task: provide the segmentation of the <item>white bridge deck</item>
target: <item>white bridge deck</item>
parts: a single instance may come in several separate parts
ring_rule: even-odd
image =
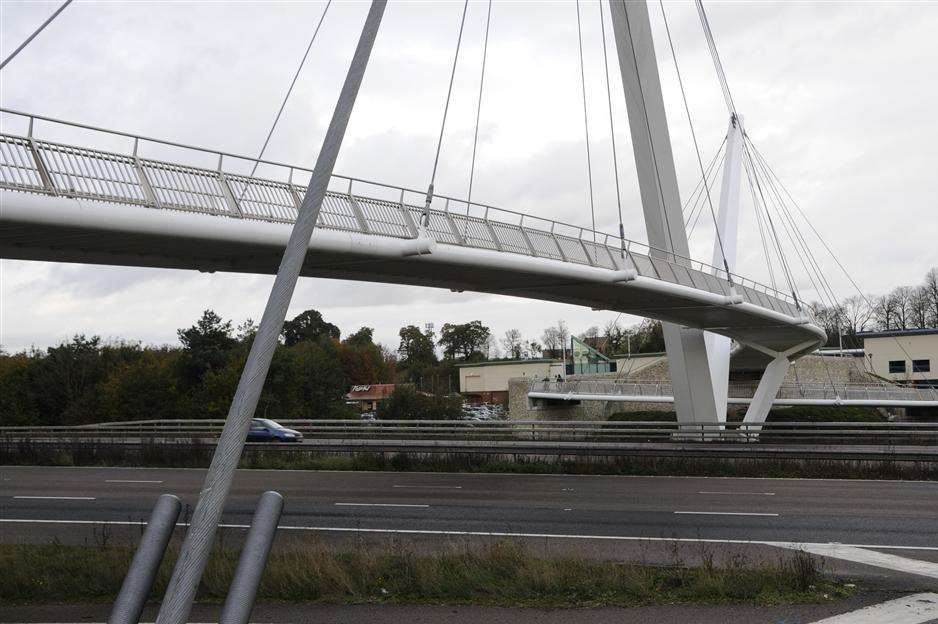
[[[746,344],[778,351],[796,350],[795,357],[813,350],[825,338],[822,330],[810,322],[789,295],[734,274],[731,283],[723,270],[635,242],[556,221],[441,196],[434,197],[427,230],[432,240],[418,237],[425,193],[336,175],[332,180],[309,249],[302,275],[430,286],[529,297],[630,313],[714,331]],[[29,132],[0,135],[0,257],[22,259],[260,273],[275,273],[310,172],[306,169],[262,160],[257,177],[247,176],[254,159],[2,110],[29,119]],[[32,132],[36,120],[94,132],[128,144],[126,152],[106,151],[37,139]],[[216,161],[215,169],[140,157],[143,146],[187,155],[187,161]]]

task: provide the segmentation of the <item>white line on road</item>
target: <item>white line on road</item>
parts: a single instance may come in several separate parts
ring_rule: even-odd
[[[699,491],[698,494],[703,495],[752,495],[769,496],[773,496],[776,494],[773,492],[752,492],[718,491]]]
[[[938,563],[907,558],[874,550],[837,544],[789,544],[788,548],[805,551],[814,554],[873,566],[938,579]]]
[[[696,515],[710,515],[733,516],[755,516],[776,517],[780,515],[777,513],[753,512],[733,512],[711,511],[674,511],[673,514]]]
[[[394,507],[417,508],[429,508],[430,504],[413,504],[379,503],[367,503],[345,502],[335,502],[334,506],[345,506],[368,507]]]
[[[880,604],[867,607],[856,611],[828,618],[815,622],[815,624],[919,624],[938,621],[938,593],[921,593],[907,596]]]
[[[140,484],[160,484],[164,482],[161,480],[144,480],[122,479],[106,479],[105,482],[108,483],[117,483]]]
[[[856,548],[938,552],[938,546],[912,546],[877,544],[845,544],[782,542],[746,539],[694,538],[603,535],[574,534],[528,533],[415,529],[401,529],[280,525],[279,530],[322,532],[347,532],[392,534],[442,535],[492,537],[513,537],[588,540],[633,541],[759,545],[793,549],[802,549],[807,546],[843,546]],[[114,520],[24,519],[13,518],[0,518],[0,523],[23,524],[47,524],[108,525],[136,526],[145,525],[146,521]],[[239,529],[248,529],[248,524],[219,524],[221,528]],[[177,523],[177,526],[189,526],[188,523]]]
[[[462,486],[435,485],[394,485],[391,487],[396,488],[423,489],[462,489]]]
[[[95,497],[88,497],[66,496],[27,496],[14,496],[11,498],[18,499],[27,499],[50,500],[95,500]]]

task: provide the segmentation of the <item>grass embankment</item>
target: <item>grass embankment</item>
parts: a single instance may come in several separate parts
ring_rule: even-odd
[[[579,560],[537,558],[515,543],[501,542],[480,553],[418,555],[409,553],[377,554],[362,552],[333,552],[317,546],[276,550],[271,554],[257,601],[360,603],[366,602],[478,604],[512,606],[625,606],[649,604],[694,603],[771,604],[799,602],[820,602],[849,595],[853,587],[825,579],[817,559],[799,552],[774,564],[749,569],[741,563],[722,568],[707,564],[697,568],[641,566]],[[0,604],[113,601],[133,553],[130,549],[112,546],[84,547],[50,544],[46,545],[0,545],[0,569],[4,570],[4,580],[0,585]],[[206,569],[199,595],[201,602],[221,602],[225,597],[238,556],[232,550],[217,550]],[[151,596],[155,600],[163,595],[175,553],[167,554]]]

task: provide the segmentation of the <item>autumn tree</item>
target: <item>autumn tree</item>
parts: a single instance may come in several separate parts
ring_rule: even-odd
[[[442,348],[445,359],[461,359],[467,361],[485,359],[486,353],[485,348],[490,336],[490,330],[479,321],[475,320],[468,323],[458,324],[447,323],[443,325],[438,343]]]
[[[282,333],[286,346],[291,347],[303,341],[316,341],[323,337],[327,337],[338,340],[340,336],[340,331],[338,327],[325,321],[320,312],[311,309],[302,313],[293,319],[284,323]]]

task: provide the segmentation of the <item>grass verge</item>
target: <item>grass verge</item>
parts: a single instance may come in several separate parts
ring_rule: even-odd
[[[345,603],[384,602],[419,604],[435,603],[557,607],[618,606],[679,603],[772,604],[827,601],[851,595],[852,587],[825,578],[817,558],[798,552],[774,564],[751,568],[740,560],[722,568],[706,562],[700,567],[658,567],[579,560],[537,558],[514,542],[499,542],[480,552],[421,555],[405,552],[379,554],[364,552],[334,552],[319,546],[273,550],[259,592],[258,601]],[[0,545],[0,569],[4,570],[4,580],[0,585],[0,604],[34,604],[113,601],[133,553],[130,549],[116,546],[82,547],[54,543],[43,545]],[[215,603],[224,599],[237,559],[237,553],[222,548],[216,550],[206,569],[198,600]],[[163,564],[151,597],[157,600],[164,592],[175,552],[170,552]]]
[[[506,455],[426,453],[335,453],[307,450],[302,448],[269,450],[254,447],[244,451],[240,466],[244,468],[263,469],[452,472],[550,474],[623,475],[725,476],[736,477],[880,479],[938,480],[938,462],[795,459],[622,456],[569,456],[535,457],[523,455]],[[0,465],[179,467],[205,467],[209,465],[214,447],[197,441],[185,446],[165,446],[155,442],[138,446],[126,446],[75,440],[65,449],[23,441],[0,440]]]

